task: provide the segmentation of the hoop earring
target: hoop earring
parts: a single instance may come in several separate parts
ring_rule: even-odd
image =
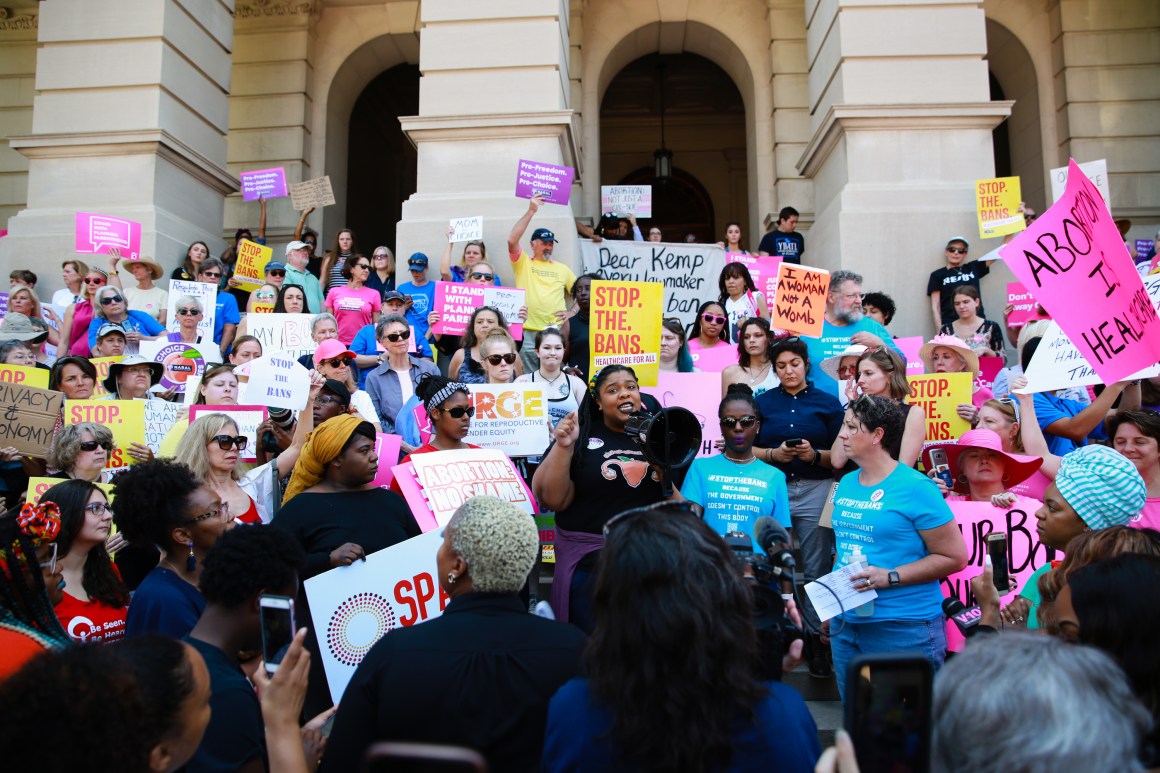
[[[188,553],[186,561],[186,571],[192,573],[196,568],[197,562],[193,547],[193,542],[189,540],[188,547]]]
[[[1005,483],[1009,481],[1010,479],[1010,473],[1006,473],[1002,476],[1001,481]]]

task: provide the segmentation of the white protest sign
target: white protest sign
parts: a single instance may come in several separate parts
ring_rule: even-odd
[[[268,409],[263,406],[235,405],[193,405],[190,409],[190,424],[205,414],[220,413],[228,417],[237,425],[239,434],[247,438],[246,448],[242,450],[239,457],[242,462],[257,462],[258,435],[257,431],[260,424],[265,421],[268,416]]]
[[[213,341],[216,306],[217,286],[207,283],[172,279],[169,284],[167,326],[168,332],[179,332],[181,316],[177,314],[177,308],[193,308],[189,303],[190,298],[196,299],[200,304],[203,312],[197,326],[198,334],[206,341]]]
[[[600,272],[603,278],[610,281],[660,282],[665,286],[663,317],[679,317],[685,326],[692,323],[699,306],[704,301],[718,299],[718,279],[726,261],[725,250],[715,245],[695,244],[680,244],[607,240],[597,243],[581,239],[579,243],[585,272]]]
[[[306,354],[312,354],[317,346],[311,335],[311,321],[314,315],[306,314],[276,313],[247,314],[247,332],[257,338],[261,344],[263,352],[279,351],[291,354],[295,359]]]
[[[1028,382],[1025,393],[1035,393],[1102,384],[1102,380],[1074,344],[1063,332],[1058,324],[1052,321],[1047,329],[1025,374]],[[1160,314],[1160,274],[1143,277],[1144,285],[1156,309]],[[1160,365],[1154,365],[1131,375],[1129,381],[1160,376]]]
[[[509,331],[516,340],[523,340],[523,323],[519,316],[520,309],[526,305],[526,289],[500,286],[486,286],[484,292],[484,305],[490,306],[498,310],[509,327]]]
[[[482,240],[483,236],[483,219],[481,215],[473,217],[455,218],[450,221],[450,226],[453,230],[449,237],[449,242],[461,242],[478,240]]]
[[[329,176],[323,176],[313,179],[289,184],[289,191],[292,201],[292,206],[294,210],[300,211],[311,208],[323,207],[335,204],[336,200],[333,193]]]
[[[505,453],[491,449],[466,449],[412,455],[411,459],[417,479],[430,510],[439,525],[445,525],[460,505],[472,496],[485,495],[495,496],[519,507],[534,515],[535,509],[526,486]]]
[[[1110,185],[1106,160],[1102,159],[1078,164],[1079,167],[1095,186],[1104,200],[1111,213]],[[1050,170],[1050,177],[1052,189],[1052,199],[1053,203],[1059,200],[1066,190],[1069,167],[1065,166]]]
[[[623,215],[632,214],[638,217],[643,217],[647,218],[652,216],[652,194],[651,185],[630,186],[619,185],[615,186],[601,186],[601,212]]]
[[[155,455],[159,454],[161,443],[177,421],[183,408],[181,404],[160,400],[146,400],[145,405],[145,442]]]
[[[530,456],[543,454],[550,442],[545,385],[541,382],[503,384],[469,384],[475,410],[465,442],[491,449],[500,450],[510,456]],[[562,382],[570,389],[566,379]]]
[[[443,539],[441,530],[436,529],[367,556],[366,561],[357,561],[349,566],[336,568],[306,580],[304,584],[319,645],[320,653],[334,704],[340,703],[345,689],[362,659],[374,644],[391,630],[410,626],[439,616],[449,601],[436,580],[437,570],[436,554]]]
[[[286,408],[296,412],[302,410],[307,402],[310,386],[310,372],[300,364],[288,352],[275,352],[251,361],[250,375],[245,398],[252,403],[259,403],[271,408]]]

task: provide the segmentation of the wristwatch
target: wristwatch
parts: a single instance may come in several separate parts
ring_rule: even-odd
[[[892,570],[888,572],[888,578],[890,587],[898,587],[900,584],[900,579],[899,574],[896,570]]]

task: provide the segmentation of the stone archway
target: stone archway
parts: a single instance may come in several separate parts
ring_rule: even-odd
[[[1013,100],[1010,117],[993,131],[994,138],[996,174],[1020,177],[1023,200],[1040,212],[1050,203],[1050,191],[1045,189],[1046,172],[1055,164],[1044,157],[1044,140],[1040,117],[1040,98],[1035,66],[1026,48],[1010,30],[991,19],[986,19],[988,59],[992,101]]]

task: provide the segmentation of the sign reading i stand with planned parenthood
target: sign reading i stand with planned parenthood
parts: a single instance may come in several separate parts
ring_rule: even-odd
[[[537,195],[542,196],[545,202],[559,204],[568,204],[574,176],[574,168],[532,161],[520,160],[518,165],[515,195],[520,198],[530,199]]]

